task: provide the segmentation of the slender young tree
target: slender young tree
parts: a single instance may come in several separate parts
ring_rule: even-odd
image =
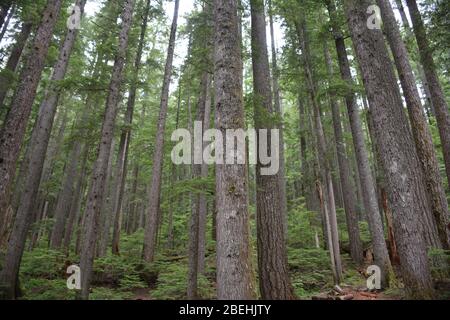
[[[158,117],[156,140],[153,161],[151,184],[149,191],[149,205],[147,211],[147,216],[145,228],[143,252],[143,258],[149,262],[153,261],[156,249],[156,240],[158,224],[157,224],[160,205],[161,180],[163,164],[163,158],[164,136],[168,107],[168,98],[172,72],[173,59],[174,53],[177,28],[179,4],[180,0],[175,0],[174,14],[171,28],[164,75],[163,85],[161,94],[159,118]]]
[[[331,107],[336,148],[341,186],[343,191],[343,199],[346,216],[346,220],[349,237],[350,253],[353,260],[358,264],[362,264],[363,260],[362,250],[362,246],[356,210],[356,205],[355,190],[351,184],[350,169],[350,163],[346,153],[338,101],[334,92],[330,92],[329,96]],[[325,39],[324,46],[324,53],[328,76],[332,79],[334,72],[331,57],[328,49],[328,45]]]
[[[406,116],[403,110],[401,97],[392,64],[390,60],[382,32],[376,29],[369,29],[367,23],[369,16],[366,12],[368,7],[374,2],[367,0],[359,1],[345,0],[345,9],[357,59],[361,70],[362,76],[369,101],[374,127],[375,138],[387,187],[389,203],[393,212],[395,233],[400,260],[403,280],[409,297],[414,298],[432,298],[433,290],[425,240],[423,236],[422,216],[430,213],[423,184],[423,177]]]
[[[216,202],[217,214],[216,221],[217,243],[217,299],[254,299],[254,291],[250,258],[249,234],[247,165],[233,164],[216,164]],[[214,0],[214,19],[215,23],[214,40],[215,45],[214,62],[215,103],[215,125],[225,138],[227,129],[241,129],[245,127],[243,104],[241,41],[239,29],[238,6],[238,0]],[[223,144],[223,140],[218,142]],[[223,154],[227,154],[225,149]]]
[[[92,173],[90,187],[85,212],[84,240],[80,257],[81,281],[81,291],[78,297],[84,300],[88,299],[93,268],[97,236],[99,218],[105,185],[104,185],[113,136],[118,103],[119,103],[121,87],[122,82],[128,44],[129,33],[132,23],[133,12],[135,0],[124,0],[123,9],[121,16],[122,25],[119,35],[119,43],[112,72],[106,103],[105,112],[101,133],[101,140],[98,149],[97,156]]]
[[[277,54],[274,31],[274,24],[272,2],[273,1],[269,0],[268,5],[269,21],[271,45],[272,71],[273,104],[273,105],[281,120],[283,120],[282,108],[279,83],[279,71],[277,59]],[[284,143],[280,143],[280,168],[278,176],[279,180],[280,195],[281,199],[283,219],[283,229],[285,234],[285,238],[287,238],[287,204],[285,168],[285,156]],[[284,134],[283,123],[281,122],[279,126],[280,134],[280,141],[284,141]]]

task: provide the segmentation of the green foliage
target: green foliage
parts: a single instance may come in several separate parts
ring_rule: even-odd
[[[332,273],[330,267],[328,252],[322,249],[297,249],[289,248],[288,253],[288,262],[291,273],[291,279],[295,292],[298,297],[304,297],[313,295],[321,291],[332,283]]]
[[[66,280],[62,279],[55,279],[51,280],[43,278],[30,278],[23,282],[23,287],[24,295],[21,299],[28,300],[71,300],[75,299],[76,291],[67,289]]]
[[[20,276],[25,279],[28,278],[33,278],[56,279],[65,274],[64,265],[66,260],[64,254],[58,251],[42,248],[36,248],[32,251],[26,251],[23,256],[21,266],[20,272]]]
[[[152,292],[152,298],[163,300],[169,300],[186,299],[188,270],[186,260],[182,263],[173,262],[159,262],[155,264],[155,267],[158,271],[158,278],[156,287]],[[214,295],[214,285],[203,275],[199,275],[198,282],[198,293],[202,299],[211,299]]]

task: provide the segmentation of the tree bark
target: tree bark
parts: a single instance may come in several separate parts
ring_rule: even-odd
[[[285,238],[286,218],[281,198],[287,196],[281,194],[279,174],[271,175],[264,175],[260,172],[263,166],[258,160],[256,168],[257,212],[257,237],[259,284],[262,298],[266,300],[285,300],[294,298],[293,290],[289,279]],[[277,151],[271,149],[271,140],[276,138],[271,136],[270,130],[279,127],[266,118],[280,111],[274,109],[272,98],[272,90],[270,80],[270,73],[266,37],[266,28],[264,8],[264,2],[260,0],[251,0],[251,32],[254,98],[254,112],[255,128],[258,132],[258,142],[262,139],[259,129],[266,129],[269,136],[265,152],[272,155]],[[277,147],[283,142],[278,140]]]
[[[255,297],[252,279],[252,271],[250,258],[248,196],[247,165],[238,165],[216,164],[216,190],[217,226],[217,298],[234,300],[241,299],[247,300]],[[245,127],[245,119],[243,106],[241,45],[239,31],[238,4],[236,0],[214,0],[215,41],[214,68],[215,94],[215,114],[216,128],[225,136],[227,129],[237,129]]]
[[[85,236],[80,257],[81,279],[81,291],[78,298],[86,300],[89,296],[96,242],[98,227],[98,223],[103,196],[105,186],[104,185],[113,136],[115,122],[119,100],[127,49],[128,45],[129,32],[132,22],[132,18],[135,0],[125,0],[121,17],[122,24],[119,36],[119,44],[116,55],[107,97],[105,114],[101,134],[101,141],[99,145],[97,159],[94,165],[91,179],[91,183],[85,211]]]
[[[359,1],[347,0],[345,4],[345,9],[357,59],[359,63],[370,106],[377,146],[380,154],[381,162],[386,182],[388,196],[394,219],[395,232],[400,259],[403,279],[408,296],[412,298],[432,298],[433,290],[425,241],[422,235],[423,229],[421,216],[429,214],[429,210],[422,181],[423,177],[413,141],[406,117],[403,111],[401,97],[393,69],[384,40],[382,32],[376,29],[372,30],[367,28],[368,15],[366,13],[367,8],[372,2],[368,0]]]

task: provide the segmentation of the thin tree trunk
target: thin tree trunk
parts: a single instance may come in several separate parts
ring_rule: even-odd
[[[287,234],[288,220],[287,216],[288,212],[287,207],[286,182],[285,173],[285,160],[284,139],[283,118],[280,91],[278,80],[279,76],[279,71],[277,61],[277,55],[274,32],[272,1],[270,0],[268,2],[269,21],[271,45],[272,65],[272,83],[274,104],[274,109],[279,115],[281,122],[279,125],[280,145],[279,167],[280,167],[278,176],[281,201],[281,208],[283,228],[285,234],[285,238],[287,241]]]
[[[203,273],[205,266],[206,242],[206,234],[207,212],[207,201],[206,194],[202,193],[199,196],[199,204],[198,208],[199,224],[198,247],[198,273]],[[211,109],[211,76],[207,70],[204,75],[206,84],[205,89],[204,107],[203,128],[203,132],[210,129]],[[201,179],[206,179],[208,176],[208,164],[204,162],[201,164],[200,175]],[[206,147],[206,143],[204,143],[202,148],[202,152]]]
[[[395,233],[401,264],[403,280],[409,297],[416,298],[432,298],[433,290],[425,241],[421,234],[423,230],[421,216],[429,214],[428,204],[425,197],[426,193],[422,184],[423,179],[420,166],[406,116],[402,107],[402,102],[395,75],[381,30],[368,30],[366,9],[372,2],[367,0],[358,1],[349,0],[345,1],[348,23],[355,48],[356,56],[360,66],[371,109],[377,146],[380,154],[381,162],[385,178],[389,202],[393,212]]]
[[[174,248],[174,230],[173,219],[174,213],[173,204],[178,200],[174,198],[169,202],[168,223],[168,227],[167,246],[170,250]],[[181,78],[180,81],[178,91],[177,109],[175,129],[179,129],[179,119],[181,104],[181,90],[182,88],[181,83]],[[177,170],[176,165],[172,163],[171,167],[170,186],[172,189],[177,179]]]
[[[30,35],[32,28],[32,23],[26,22],[22,24],[21,30],[18,35],[15,43],[12,49],[5,68],[1,71],[0,76],[0,114],[3,114],[6,107],[3,105],[8,92],[10,87],[13,82],[13,76],[15,72],[24,48]]]
[[[100,212],[100,219],[101,223],[99,227],[98,237],[99,241],[97,246],[96,251],[97,256],[102,257],[106,255],[108,246],[110,242],[110,236],[111,226],[113,223],[114,216],[113,215],[113,205],[112,198],[113,188],[116,184],[115,173],[113,169],[114,154],[116,141],[113,137],[111,144],[111,149],[108,160],[108,164],[106,173],[105,186]]]
[[[329,93],[333,122],[333,124],[338,162],[340,181],[342,188],[344,207],[346,215],[347,228],[349,237],[350,253],[353,260],[359,265],[363,263],[362,247],[356,210],[355,190],[351,184],[350,167],[346,152],[341,123],[340,112],[339,107],[335,93],[331,92]],[[328,75],[331,79],[334,74],[331,57],[326,42],[324,44],[324,52]]]
[[[98,228],[98,223],[105,186],[104,185],[107,171],[109,155],[111,151],[111,146],[114,133],[114,128],[119,100],[127,49],[128,45],[129,31],[131,27],[135,0],[125,0],[121,17],[122,24],[119,36],[119,44],[112,73],[111,80],[109,87],[105,113],[101,134],[101,141],[99,145],[97,158],[92,173],[90,190],[88,196],[85,213],[85,237],[80,258],[81,278],[81,290],[79,298],[86,300],[89,296],[90,287]]]
[[[83,154],[80,167],[76,181],[75,185],[74,194],[72,198],[70,209],[65,228],[63,246],[66,252],[68,254],[73,232],[73,228],[79,214],[81,207],[81,201],[83,197],[82,193],[87,167],[87,160],[89,148],[84,144],[82,154]]]
[[[217,299],[254,299],[253,275],[250,258],[248,196],[247,166],[236,164],[232,165],[222,164],[216,164],[217,247]],[[239,31],[238,4],[236,0],[226,1],[214,0],[215,42],[214,67],[215,97],[215,108],[216,128],[225,136],[227,129],[239,129],[245,127],[245,119],[243,106],[241,45]]]
[[[168,98],[172,72],[172,68],[175,45],[178,18],[179,0],[175,0],[174,14],[171,29],[169,43],[165,68],[163,84],[160,102],[160,110],[157,128],[155,147],[153,162],[151,185],[149,195],[149,206],[147,212],[147,219],[145,228],[143,252],[143,258],[149,262],[153,261],[156,249],[157,221],[160,203],[161,180],[163,165],[163,158],[164,136],[168,107]]]

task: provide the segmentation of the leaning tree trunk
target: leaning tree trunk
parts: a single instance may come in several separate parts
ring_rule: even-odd
[[[384,236],[383,227],[374,180],[371,172],[369,159],[358,108],[355,95],[354,93],[348,93],[345,98],[353,141],[363,200],[369,227],[375,259],[375,264],[380,267],[382,276],[381,281],[382,288],[388,286],[389,275],[391,272],[391,266]],[[344,36],[339,25],[336,14],[335,2],[332,0],[327,2],[327,7],[329,12],[334,39],[337,53],[340,72],[342,79],[351,86],[354,84],[352,77],[345,44]]]
[[[425,240],[421,234],[423,230],[421,217],[430,213],[423,184],[422,173],[412,137],[409,128],[407,119],[402,107],[402,101],[395,75],[381,30],[368,30],[367,25],[368,14],[365,13],[372,1],[366,0],[361,1],[347,0],[345,9],[357,59],[361,68],[362,76],[369,101],[373,120],[375,137],[385,178],[389,201],[393,213],[395,233],[401,264],[402,276],[408,296],[414,298],[432,298],[433,290]]]
[[[406,0],[410,14],[416,38],[422,64],[431,94],[431,98],[434,108],[442,146],[442,150],[444,155],[444,160],[448,182],[450,187],[450,114],[449,107],[437,74],[435,65],[432,54],[433,53],[428,41],[426,30],[419,11],[416,0]]]
[[[11,51],[9,58],[5,67],[0,74],[0,114],[3,114],[3,110],[4,108],[3,104],[7,95],[8,91],[10,87],[13,82],[13,76],[15,72],[24,48],[30,35],[32,28],[33,24],[28,22],[22,24],[21,30],[17,37],[16,41]]]
[[[20,76],[20,80],[12,101],[12,105],[0,132],[0,217],[8,209],[8,195],[14,176],[17,160],[34,99],[39,81],[45,64],[45,60],[62,4],[62,0],[48,0],[41,23],[38,29],[25,66]],[[25,243],[26,236],[30,221],[27,210],[21,215],[17,215],[2,271],[0,275],[0,282],[3,287],[1,296],[11,299],[16,297],[16,282],[20,263]]]
[[[17,215],[19,216],[31,215],[35,207],[35,202],[38,191],[44,165],[48,144],[49,142],[61,90],[57,85],[57,82],[62,80],[65,76],[72,50],[78,33],[76,29],[69,29],[63,42],[60,51],[58,59],[55,65],[51,79],[52,82],[46,92],[45,98],[40,106],[39,115],[31,139],[30,161],[24,183],[25,188],[21,194]],[[68,179],[58,200],[58,205],[56,209],[56,223],[52,233],[50,244],[51,248],[59,248],[62,238],[65,219],[68,209],[67,204],[70,204],[70,198],[73,192],[72,186],[78,158],[79,154],[73,153],[69,161],[69,169],[67,172]],[[84,9],[85,0],[78,0],[77,3],[82,13]]]
[[[216,164],[216,201],[217,215],[216,219],[217,237],[217,299],[254,299],[253,274],[250,258],[248,196],[247,166],[236,164]],[[225,136],[227,129],[239,129],[245,127],[245,119],[243,106],[241,45],[239,31],[238,4],[236,0],[214,0],[215,41],[214,68],[215,98],[215,112],[216,128]]]
[[[106,104],[106,108],[101,133],[101,140],[99,145],[97,158],[92,172],[91,183],[85,211],[85,229],[82,250],[80,257],[81,279],[81,291],[79,295],[80,299],[88,299],[92,274],[98,227],[98,223],[105,185],[104,185],[113,136],[118,103],[119,103],[121,86],[124,74],[123,73],[125,63],[128,44],[129,33],[132,23],[132,18],[135,0],[125,0],[121,16],[122,26],[119,35],[119,44],[111,77]]]
[[[333,121],[333,125],[335,136],[336,150],[338,161],[340,180],[342,189],[344,206],[346,217],[347,228],[349,237],[350,253],[353,260],[359,265],[363,262],[363,253],[356,209],[357,205],[356,206],[355,190],[351,184],[350,165],[346,152],[345,145],[341,123],[340,111],[336,96],[334,92],[330,92],[329,95]],[[326,42],[324,44],[324,52],[328,75],[330,78],[334,75],[331,57]]]
[[[16,4],[13,4],[13,5],[9,11],[7,16],[6,19],[1,27],[0,38],[0,42],[1,42],[7,30],[11,19],[15,13],[16,11]]]
[[[443,248],[450,249],[450,233],[447,227],[448,223],[448,205],[439,170],[439,165],[435,151],[432,138],[423,109],[413,72],[410,64],[407,50],[403,41],[395,19],[394,13],[388,0],[376,0],[380,7],[384,25],[384,29],[392,51],[408,109],[414,139],[421,166],[423,170],[426,186],[430,200],[433,215],[430,219],[434,218],[437,228],[439,239]],[[431,235],[431,239],[435,235]]]
[[[278,173],[273,175],[265,175],[262,171],[264,167],[259,160],[256,167],[257,217],[257,239],[259,282],[262,299],[268,300],[280,300],[293,299],[294,295],[290,281],[288,271],[285,237],[285,214],[283,208],[279,177]],[[279,139],[279,136],[272,136],[271,129],[279,127],[269,121],[270,116],[278,112],[273,106],[269,64],[267,49],[264,4],[263,0],[251,0],[251,29],[254,96],[254,119],[260,148],[262,139],[267,139],[266,150],[262,151],[273,156],[280,150],[272,150],[272,139]],[[268,137],[262,137],[259,129],[267,129]],[[274,145],[278,148],[283,141],[277,140]],[[262,150],[258,148],[259,154]]]
[[[175,0],[174,14],[171,29],[169,43],[165,68],[163,84],[160,103],[160,110],[157,128],[155,147],[153,159],[152,177],[149,195],[149,204],[147,212],[147,219],[145,228],[143,252],[143,258],[149,262],[153,261],[156,249],[157,223],[160,204],[161,178],[162,174],[163,162],[164,135],[168,108],[168,97],[171,78],[177,28],[179,0]]]

